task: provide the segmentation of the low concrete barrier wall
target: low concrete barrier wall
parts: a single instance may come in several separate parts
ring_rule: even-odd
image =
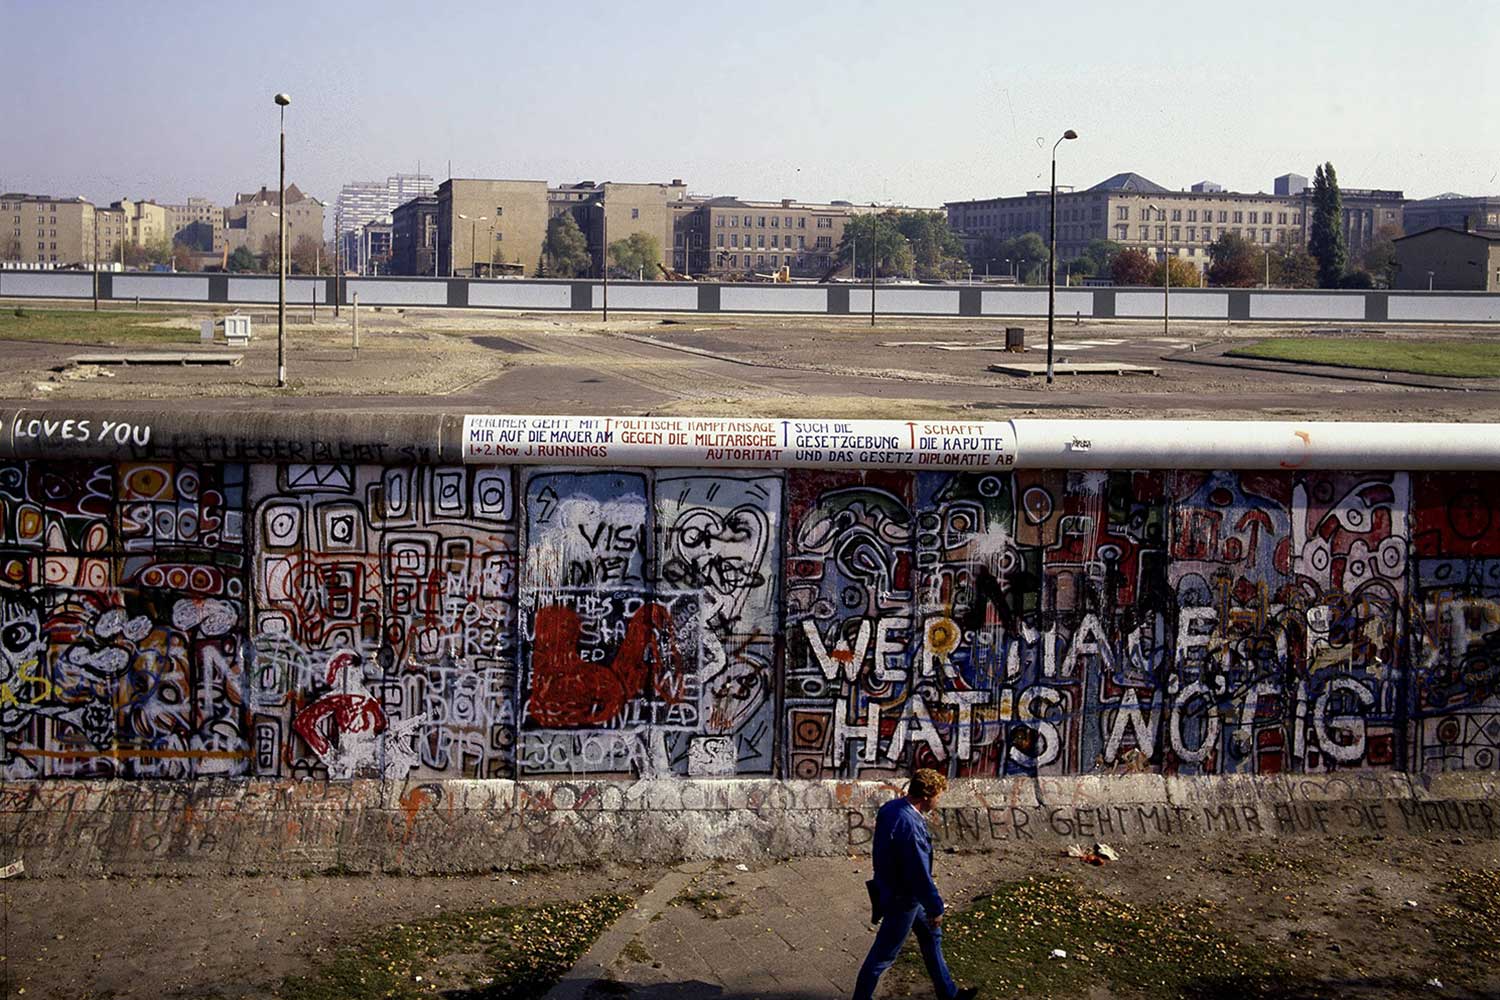
[[[348,872],[465,873],[530,866],[622,861],[667,862],[686,858],[753,862],[802,856],[868,853],[877,809],[905,787],[898,781],[780,781],[771,779],[517,782],[509,780],[417,782],[219,781],[9,783],[0,787],[0,845],[6,861],[23,860],[28,876]],[[1023,778],[958,781],[946,795],[932,822],[937,846],[962,850],[1004,849],[1013,844],[1105,842],[1117,847],[1148,840],[1233,839],[1342,836],[1494,839],[1500,831],[1500,799],[1492,776],[1448,776],[1424,781],[1387,774],[1354,772],[1338,776],[1181,778],[1154,775]]]
[[[1186,288],[1171,290],[1170,308],[1173,318],[1354,323],[1500,323],[1500,295],[1481,292],[1451,292]],[[590,311],[602,308],[605,290],[599,281],[496,280],[457,278],[357,277],[342,280],[289,278],[287,297],[291,306],[338,299],[347,306],[357,292],[361,305],[378,306]],[[686,283],[610,281],[609,307],[617,311],[862,315],[870,312],[870,288],[856,284],[804,285]],[[881,285],[875,293],[876,314],[895,316],[966,316],[1025,317],[1047,315],[1046,288],[969,285]],[[230,305],[276,302],[276,277],[267,275],[102,274],[99,295],[105,301],[151,300]],[[1105,318],[1160,318],[1168,304],[1161,288],[1059,288],[1056,303],[1057,315]],[[88,273],[0,271],[0,299],[89,300],[93,295],[92,277]]]
[[[942,422],[404,414],[200,413],[61,408],[0,412],[0,846],[15,844],[38,871],[128,870],[200,862],[235,870],[336,866],[422,870],[619,857],[775,856],[860,849],[872,810],[916,766],[940,767],[956,781],[941,822],[953,842],[977,847],[1009,836],[1100,837],[1440,832],[1490,835],[1500,750],[1500,434],[1490,425],[1046,421]]]

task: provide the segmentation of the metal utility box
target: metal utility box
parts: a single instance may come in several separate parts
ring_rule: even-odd
[[[251,317],[247,315],[236,314],[225,317],[224,322],[227,345],[234,347],[242,347],[247,345],[252,335]]]
[[[213,343],[215,339],[215,326],[214,322],[211,318],[201,319],[200,330],[200,343]]]
[[[1025,351],[1024,336],[1024,328],[1018,327],[1007,327],[1005,331],[1005,348],[1007,352],[1021,353]]]

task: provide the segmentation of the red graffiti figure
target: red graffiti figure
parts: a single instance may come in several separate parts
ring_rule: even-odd
[[[537,611],[535,626],[535,645],[532,658],[532,691],[529,706],[530,717],[545,728],[604,725],[617,717],[629,700],[639,694],[654,670],[656,692],[668,701],[682,700],[683,661],[677,646],[671,613],[664,607],[653,603],[644,605],[631,617],[623,640],[611,662],[600,664],[585,662],[577,651],[582,625],[575,609],[552,604]]]
[[[386,730],[388,722],[379,702],[361,689],[354,692],[325,694],[294,719],[293,728],[322,760],[327,762],[334,749],[322,723],[331,717],[333,731],[343,736],[378,735]],[[334,655],[329,662],[325,683],[331,685],[336,682],[340,673],[356,665],[359,659],[352,651],[344,650]],[[350,673],[358,687],[358,674]]]

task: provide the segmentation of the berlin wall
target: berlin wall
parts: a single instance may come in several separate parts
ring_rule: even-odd
[[[1236,449],[1225,426],[1180,426],[1168,446],[1109,447],[1128,425],[1066,425],[1029,452],[1025,422],[812,421],[472,416],[301,419],[304,427],[186,414],[0,413],[0,827],[38,870],[75,871],[206,860],[240,869],[332,864],[455,870],[490,864],[497,844],[511,861],[588,859],[607,849],[647,856],[844,851],[867,844],[870,812],[917,766],[960,778],[942,823],[951,842],[978,846],[1008,838],[1405,831],[1495,835],[1500,710],[1500,444],[1487,426],[1283,424]],[[1343,468],[1349,456],[1409,458],[1403,467]],[[1183,455],[1215,452],[1238,464],[1177,467]]]
[[[1169,303],[1162,287],[1108,287],[1058,288],[1055,306],[1057,315],[1091,319],[1160,319],[1168,306],[1173,319],[1232,322],[1423,323],[1500,323],[1500,294],[1475,291],[1431,291],[1192,288],[1171,288]],[[286,301],[294,309],[339,302],[348,307],[356,296],[364,306],[590,312],[600,310],[607,290],[599,280],[541,280],[393,277],[296,277],[287,280]],[[610,281],[607,292],[610,309],[617,312],[862,316],[872,312],[872,291],[868,285]],[[912,285],[883,284],[873,290],[873,310],[886,316],[1037,318],[1049,315],[1046,286]],[[97,290],[100,301],[261,307],[278,302],[277,276],[236,274],[99,274]],[[96,292],[93,273],[73,271],[24,271],[0,269],[0,299],[89,302]]]

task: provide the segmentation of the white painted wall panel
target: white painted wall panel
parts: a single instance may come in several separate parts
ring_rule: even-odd
[[[209,296],[209,278],[201,276],[179,275],[142,275],[122,274],[113,276],[112,297],[116,300],[128,300],[138,297],[142,299],[181,301],[207,301]]]
[[[795,287],[765,285],[761,286],[721,286],[720,308],[724,311],[826,313],[828,305],[828,289],[823,287]]]
[[[698,294],[696,285],[672,284],[655,285],[625,284],[611,284],[609,292],[609,303],[612,308],[629,309],[687,310],[693,311],[697,310]],[[603,300],[603,289],[599,283],[592,286],[592,301],[594,309],[601,308]]]
[[[959,316],[959,291],[954,289],[891,288],[877,288],[875,295],[877,313]],[[851,287],[850,304],[851,313],[868,314],[870,307],[870,289]]]
[[[504,281],[500,282],[481,282],[469,284],[469,301],[471,306],[511,308],[554,309],[567,309],[571,307],[571,286],[563,284],[547,284]]]
[[[406,281],[388,280],[349,279],[346,283],[346,295],[351,303],[353,294],[358,293],[361,305],[447,306],[447,280]]]
[[[1393,321],[1472,322],[1500,322],[1500,296],[1477,293],[1465,295],[1391,295],[1388,301],[1388,318]]]
[[[92,274],[83,273],[34,273],[7,271],[0,271],[0,295],[15,297],[44,297],[91,298],[93,293]]]
[[[1171,295],[1170,309],[1172,317],[1222,319],[1228,319],[1228,292],[1184,292]],[[1164,297],[1163,291],[1123,291],[1116,293],[1116,316],[1123,318],[1159,318],[1163,315]]]
[[[1365,316],[1365,296],[1362,292],[1251,293],[1249,308],[1250,319],[1302,319],[1363,320]]]

